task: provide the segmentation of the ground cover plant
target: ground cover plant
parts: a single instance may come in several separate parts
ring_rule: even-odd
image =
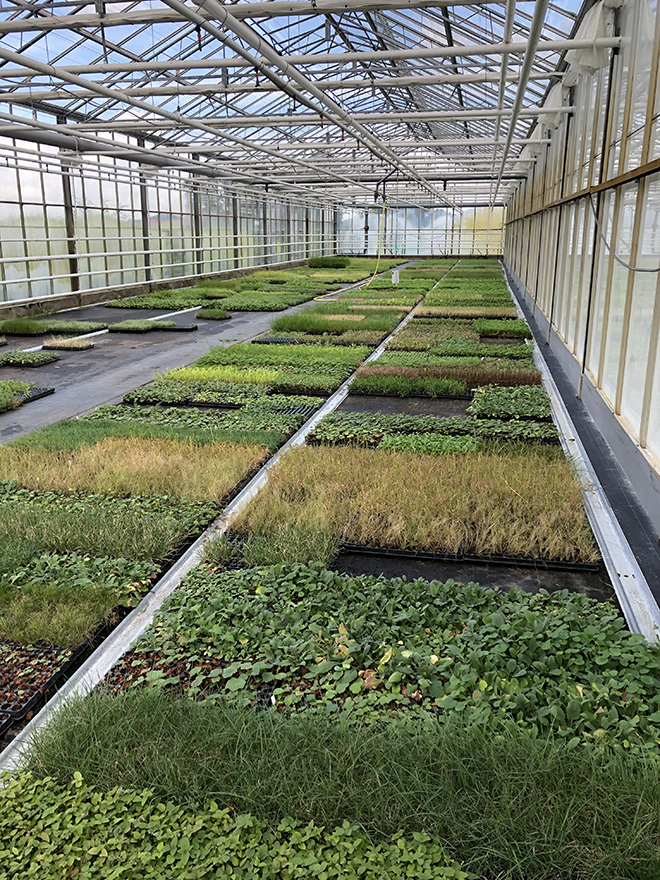
[[[465,340],[459,340],[455,342],[450,340],[441,340],[430,350],[421,352],[409,351],[386,350],[378,359],[379,364],[403,366],[432,366],[436,365],[457,366],[474,364],[484,358],[495,362],[499,359],[527,361],[532,362],[532,349],[523,343],[501,344],[491,345]]]
[[[469,390],[467,383],[461,379],[443,376],[432,370],[400,367],[364,367],[359,370],[350,387],[351,394],[380,395],[388,395],[400,397],[423,396],[433,398],[445,396],[460,396],[467,395]]]
[[[552,416],[549,398],[542,386],[501,387],[495,386],[486,386],[476,390],[473,400],[468,409],[469,413],[479,418],[494,419],[534,419],[549,420]]]
[[[167,320],[156,321],[144,319],[136,319],[132,320],[126,320],[110,325],[109,332],[125,333],[147,333],[152,331],[177,329],[178,327],[175,321]]]
[[[6,366],[23,367],[36,367],[48,364],[60,359],[58,354],[51,352],[46,352],[40,351],[30,352],[15,350],[0,354],[0,367]]]
[[[200,319],[215,320],[227,320],[231,318],[231,313],[224,308],[206,307],[199,310],[196,314],[196,318]]]
[[[134,407],[129,405],[106,405],[87,415],[79,417],[79,420],[121,422],[147,422],[153,425],[161,425],[199,430],[208,429],[213,431],[278,432],[282,439],[297,430],[307,418],[299,406],[277,408],[275,404],[270,405],[257,401],[227,412],[210,411],[193,408],[161,407],[157,406]]]
[[[190,878],[214,875],[254,877],[297,877],[303,872],[330,880],[360,875],[370,880],[386,876],[410,877],[409,867],[440,880],[468,880],[469,875],[447,856],[443,848],[423,832],[408,840],[399,834],[385,842],[374,842],[357,826],[343,823],[336,828],[319,827],[310,822],[287,820],[270,827],[249,814],[236,815],[212,801],[195,809],[156,799],[150,789],[139,791],[113,790],[104,792],[85,784],[80,774],[63,784],[23,774],[11,780],[0,794],[0,828],[21,829],[0,851],[0,860],[11,863],[16,873],[27,877],[35,864],[39,864],[41,878],[60,878],[73,862],[85,876],[109,876],[111,870],[113,878]],[[162,844],[162,827],[170,828],[173,836],[165,851]],[[50,830],[36,836],[30,832],[36,825]]]
[[[604,757],[634,755],[660,765],[660,654],[639,635],[630,633],[615,607],[569,591],[532,593],[483,589],[476,584],[365,576],[351,577],[326,570],[319,564],[305,565],[296,563],[223,572],[202,563],[187,577],[182,587],[169,597],[135,647],[108,677],[107,689],[114,693],[137,688],[158,689],[244,708],[263,702],[273,714],[311,713],[318,720],[340,720],[358,729],[368,724],[428,733],[443,726],[465,735],[471,728],[489,735],[549,735],[569,747]],[[71,772],[80,753],[72,744],[65,748]],[[113,776],[117,761],[107,754],[105,772]]]
[[[531,339],[532,335],[527,322],[521,319],[505,320],[496,320],[480,319],[475,322],[475,330],[482,336],[509,337],[517,337],[527,339]]]
[[[119,607],[133,607],[151,586],[157,573],[157,567],[150,561],[136,562],[121,558],[97,558],[79,554],[44,553],[37,556],[0,579],[0,638],[29,645],[41,643],[73,648],[82,643],[97,625]]]
[[[202,305],[206,297],[205,288],[187,288],[176,290],[167,290],[148,293],[137,296],[114,300],[104,303],[109,307],[121,309],[147,309],[171,311],[175,311],[191,309]]]
[[[35,386],[34,382],[24,382],[16,380],[2,380],[0,383],[0,413],[12,410],[17,408],[25,401],[26,397]]]
[[[296,332],[338,334],[357,328],[368,331],[390,332],[401,320],[406,312],[397,310],[392,312],[381,311],[377,314],[373,313],[355,311],[351,313],[345,305],[332,303],[307,309],[297,314],[284,317],[274,320],[271,325],[273,332]]]
[[[324,256],[320,257],[310,257],[307,262],[308,267],[317,269],[320,268],[345,268],[349,266],[350,262],[350,258],[345,256]]]
[[[166,495],[194,500],[209,499],[220,503],[232,489],[262,462],[268,450],[262,446],[241,444],[197,444],[188,440],[138,437],[106,437],[93,444],[81,446],[78,450],[56,450],[35,446],[4,446],[0,448],[0,480],[15,480],[25,488],[63,492],[87,491],[98,494],[125,495]]]
[[[308,345],[334,345],[377,346],[387,334],[381,331],[349,330],[333,334],[294,332],[288,332],[284,334],[269,334],[253,340],[251,344],[285,344]]]
[[[255,383],[235,383],[220,381],[169,380],[158,379],[148,385],[140,387],[124,395],[124,402],[138,404],[208,404],[232,406],[243,405],[264,393],[264,388]]]
[[[537,441],[552,442],[558,440],[555,426],[533,421],[509,423],[498,418],[480,419],[465,417],[411,416],[396,414],[350,412],[333,412],[324,417],[308,436],[308,444],[347,445],[402,450],[415,448],[421,452],[471,452],[481,449],[485,450],[489,441],[517,443]],[[440,437],[449,438],[465,437],[468,441],[454,445],[440,441]],[[425,439],[422,443],[402,439],[413,435],[424,435]],[[428,439],[431,434],[438,438],[438,442],[432,443]]]
[[[252,503],[234,525],[237,532],[245,534],[273,533],[286,526],[329,534],[342,541],[366,545],[439,551],[590,562],[599,556],[583,510],[581,487],[560,450],[530,448],[525,455],[504,452],[433,456],[351,448],[318,446],[290,451],[278,464],[257,503]]]
[[[38,335],[47,333],[72,334],[81,334],[99,331],[108,328],[107,323],[96,322],[60,320],[45,318],[36,319],[26,318],[11,318],[0,322],[0,331],[8,335]]]
[[[223,309],[227,311],[281,311],[289,307],[308,301],[313,295],[306,291],[300,291],[290,290],[286,292],[271,293],[255,290],[230,296],[222,300]]]
[[[272,451],[282,443],[282,433],[275,431],[257,431],[222,429],[215,427],[192,427],[188,425],[172,425],[151,423],[147,420],[132,419],[115,420],[99,418],[92,421],[79,418],[59,421],[12,441],[8,446],[15,447],[36,447],[52,450],[77,450],[84,446],[89,446],[109,437],[140,437],[152,439],[181,440],[196,444],[202,444],[222,442],[266,447]]]
[[[0,574],[10,573],[36,555],[46,551],[83,553],[101,557],[129,558],[135,560],[162,560],[190,536],[198,534],[217,514],[219,507],[212,501],[193,502],[169,496],[137,496],[122,497],[78,492],[73,493],[41,492],[20,488],[15,481],[0,484]]]

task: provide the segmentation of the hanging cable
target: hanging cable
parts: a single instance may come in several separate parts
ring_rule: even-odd
[[[618,264],[625,268],[634,272],[653,273],[660,273],[660,267],[651,269],[647,268],[636,267],[626,263],[616,254],[607,241],[603,233],[598,219],[596,207],[595,207],[592,194],[589,192],[589,202],[593,213],[597,231],[607,250]]]

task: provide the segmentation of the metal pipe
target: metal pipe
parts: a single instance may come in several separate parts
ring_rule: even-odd
[[[433,60],[446,57],[495,56],[505,54],[525,54],[528,42],[505,43],[501,42],[447,47],[442,46],[388,50],[287,55],[280,56],[283,61],[297,65],[340,65],[351,62],[380,61],[389,62],[399,60],[418,59]],[[268,63],[268,59],[261,55],[250,60],[237,56],[226,58],[189,59],[172,58],[160,61],[133,61],[64,66],[58,69],[74,74],[99,73],[122,73],[136,71],[146,72],[192,70],[206,70],[226,68],[250,68]],[[620,47],[623,43],[623,37],[606,37],[593,40],[580,40],[576,39],[539,41],[537,52],[563,52],[573,49],[594,49]],[[27,65],[0,69],[0,78],[8,79],[34,76],[34,70]]]
[[[534,7],[534,13],[529,33],[527,49],[524,56],[520,74],[519,84],[513,106],[504,151],[492,200],[496,198],[501,181],[517,120],[527,113],[521,109],[525,91],[538,48],[548,6],[550,0],[536,0]],[[573,108],[560,108],[569,112]]]
[[[173,122],[176,126],[193,127],[216,136],[220,134],[216,127],[201,120],[195,121],[156,105],[123,95],[121,90],[109,88],[98,83],[67,73],[59,68],[30,58],[24,62],[38,72],[96,91],[99,95],[127,103],[151,114],[157,114]],[[221,136],[252,150],[257,149],[262,152],[272,155],[277,155],[273,149],[262,144],[257,147],[246,140],[235,135],[230,135],[223,132]],[[10,61],[24,60],[25,57],[0,46],[0,58]],[[286,157],[286,161],[292,162],[303,167],[312,167],[305,160]],[[24,131],[20,128],[18,132],[10,133],[3,129],[5,136],[20,137]],[[35,125],[36,120],[28,119],[20,119],[23,125]],[[95,124],[94,131],[101,127],[105,130],[109,130],[107,124]],[[74,130],[81,130],[78,123]],[[333,175],[339,180],[342,175]],[[59,127],[67,130],[67,125]],[[249,177],[245,172],[242,176]]]
[[[361,12],[435,7],[484,5],[484,0],[287,0],[266,0],[266,2],[245,2],[232,5],[232,14],[236,19],[288,17],[333,14],[342,14],[353,11]],[[141,9],[106,14],[90,13],[57,16],[45,15],[34,18],[11,19],[0,22],[0,34],[9,33],[46,32],[65,29],[71,30],[135,26],[145,26],[164,23],[181,23],[180,17],[172,11],[163,8]],[[486,0],[494,4],[496,0]]]
[[[378,155],[388,160],[392,165],[415,179],[430,193],[446,204],[448,200],[443,194],[428,183],[413,168],[385,146],[382,141],[323,92],[291,63],[284,60],[282,56],[250,27],[234,18],[218,0],[194,0],[196,5],[209,12],[244,42],[268,59],[268,65],[261,65],[257,67],[269,79],[279,85],[283,92],[290,95],[318,112],[318,108],[302,92],[312,95],[322,106],[320,123],[327,114],[328,122],[333,122],[348,133],[356,133],[364,143],[368,143]],[[162,0],[171,8],[180,12],[194,23],[202,27],[237,54],[254,60],[254,56],[245,50],[241,44],[231,39],[221,30],[178,0]],[[288,82],[273,72],[271,65],[279,70],[293,82]]]
[[[475,74],[446,74],[355,79],[314,80],[315,86],[322,90],[351,90],[369,88],[402,88],[415,86],[492,83],[500,80],[500,73],[496,71],[486,71]],[[215,81],[211,83],[182,85],[169,83],[158,85],[122,88],[123,94],[135,97],[234,94],[252,94],[278,91],[277,86],[269,82],[263,83],[247,82],[225,85]],[[36,102],[63,100],[83,100],[97,96],[94,91],[78,89],[64,90],[60,89],[40,90],[29,87],[25,90],[8,92],[0,95],[2,102],[29,104]],[[563,75],[552,72],[531,75],[529,80],[545,80]],[[519,75],[512,73],[506,76],[506,82],[516,82]]]
[[[292,115],[209,117],[179,117],[172,126],[157,120],[140,118],[133,121],[103,121],[102,128],[108,131],[152,131],[178,129],[204,129],[211,126],[215,128],[257,128],[291,126],[327,126],[330,122],[346,131],[350,123],[319,115]],[[449,110],[358,113],[350,117],[359,134],[348,132],[351,137],[370,149],[376,154],[385,153],[382,157],[387,161],[397,158],[384,147],[376,147],[375,142],[383,143],[370,134],[365,139],[363,123],[372,124],[399,122],[439,121],[444,120],[459,122],[465,119],[482,120],[513,116],[512,109],[499,109],[457,111]],[[520,109],[516,117],[522,118],[571,113],[573,109],[569,107],[550,109],[539,107]],[[77,131],[96,131],[100,127],[98,122],[84,123],[71,123],[71,128]],[[168,118],[178,114],[170,114],[155,105],[148,105],[154,111]],[[124,98],[130,102],[139,100]],[[246,142],[252,150],[251,142]]]
[[[328,141],[284,141],[275,145],[275,149],[279,152],[294,150],[355,150],[355,142],[333,139]],[[465,146],[465,138],[420,140],[408,139],[392,139],[387,142],[390,147],[410,148],[408,147],[431,148],[457,146]],[[165,146],[158,149],[167,152],[194,152],[198,153],[217,152],[229,153],[234,152],[245,152],[239,147],[190,142],[185,144]],[[551,143],[549,138],[514,138],[511,145],[542,144]],[[495,145],[494,138],[471,138],[471,147]],[[448,155],[444,153],[438,154],[438,158],[444,158]]]

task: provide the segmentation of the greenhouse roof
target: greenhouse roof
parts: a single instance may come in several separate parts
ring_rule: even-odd
[[[373,204],[383,193],[402,204],[473,206],[503,203],[547,139],[542,105],[549,91],[563,79],[565,51],[580,45],[574,36],[591,2],[496,2],[405,0],[263,0],[222,4],[217,0],[155,0],[147,2],[39,2],[0,0],[0,73],[2,93],[0,136],[34,141],[70,151],[114,155],[286,193],[303,193],[347,204]],[[554,103],[553,115],[571,109]]]

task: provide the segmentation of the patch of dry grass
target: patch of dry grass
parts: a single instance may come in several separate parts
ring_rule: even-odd
[[[95,444],[75,450],[51,450],[38,447],[0,447],[0,480],[16,479],[23,487],[37,490],[72,491],[79,490],[117,495],[169,495],[195,500],[222,500],[265,456],[268,450],[264,446],[229,443],[214,443],[203,445],[183,440],[124,437],[108,437]]]
[[[422,306],[416,314],[420,317],[444,317],[467,318],[500,318],[516,317],[516,311],[514,306],[468,306],[448,305],[446,306]]]
[[[471,553],[583,561],[596,561],[599,552],[584,513],[580,486],[562,452],[539,450],[520,455],[477,453],[467,456],[448,454],[440,457],[375,450],[317,447],[306,447],[289,452],[275,468],[265,489],[234,524],[238,532],[268,534],[285,527],[329,534],[343,541],[382,547],[456,552],[462,548]]]

